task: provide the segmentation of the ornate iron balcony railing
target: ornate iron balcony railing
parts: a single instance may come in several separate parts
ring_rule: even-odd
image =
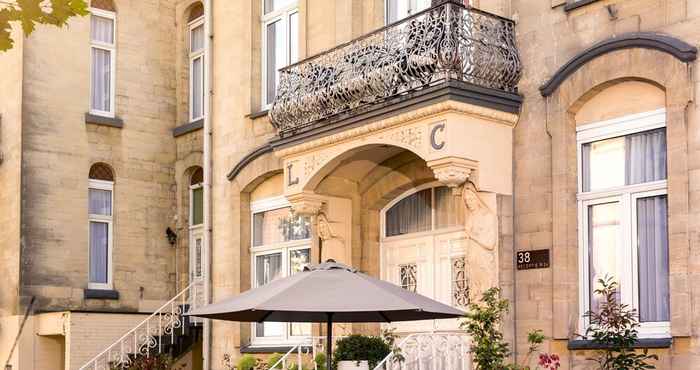
[[[281,69],[276,98],[270,112],[273,124],[277,127],[280,137],[290,136],[325,119],[440,83],[453,80],[515,94],[522,69],[516,45],[514,21],[450,2],[446,2],[322,53]]]

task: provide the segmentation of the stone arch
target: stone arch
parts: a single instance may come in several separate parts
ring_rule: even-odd
[[[90,3],[90,7],[112,12],[116,12],[117,10],[116,6],[113,0],[92,0]]]
[[[549,95],[545,95],[547,110],[547,132],[551,135],[552,211],[552,264],[561,268],[555,268],[553,274],[554,308],[553,317],[556,322],[566,322],[568,325],[557,325],[553,327],[554,338],[562,339],[570,337],[575,331],[580,314],[578,304],[578,220],[576,199],[577,187],[576,133],[576,116],[587,104],[608,89],[631,83],[642,83],[663,93],[666,113],[669,169],[668,187],[669,191],[669,233],[671,260],[687,258],[688,212],[688,145],[687,126],[685,110],[691,98],[692,83],[687,63],[672,54],[655,48],[626,48],[607,52],[590,59],[570,72]],[[672,292],[671,298],[673,335],[687,335],[690,331],[690,322],[682,311],[690,305],[688,292]],[[682,285],[687,283],[687,266],[672,267],[672,280]]]

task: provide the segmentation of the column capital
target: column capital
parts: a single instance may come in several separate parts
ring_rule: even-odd
[[[433,172],[436,179],[445,185],[451,188],[457,188],[463,185],[469,179],[474,179],[478,166],[478,162],[462,158],[454,157],[448,157],[426,162],[428,166]]]
[[[307,216],[316,216],[321,210],[325,201],[324,201],[322,197],[314,193],[306,191],[286,196],[291,205],[293,211],[297,214]]]

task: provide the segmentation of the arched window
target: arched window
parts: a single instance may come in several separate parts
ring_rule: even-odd
[[[115,117],[115,74],[116,42],[116,10],[112,0],[92,0],[91,5],[91,68],[90,113],[110,117]]]
[[[389,237],[442,229],[462,225],[464,213],[457,197],[453,196],[452,190],[445,186],[437,186],[415,192],[395,202],[385,213],[385,236]]]
[[[114,175],[112,169],[104,163],[97,163],[92,165],[89,172],[88,201],[89,239],[89,280],[88,285],[90,289],[112,289],[112,251],[113,229],[113,201]]]
[[[205,50],[205,41],[204,8],[200,2],[192,6],[188,19],[189,81],[189,116],[190,122],[202,119],[204,115],[205,58],[204,54]]]

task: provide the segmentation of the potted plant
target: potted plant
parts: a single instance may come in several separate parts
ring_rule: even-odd
[[[334,352],[333,365],[338,370],[366,370],[374,368],[376,364],[390,354],[391,348],[383,339],[379,337],[360,335],[351,335],[338,341]]]

